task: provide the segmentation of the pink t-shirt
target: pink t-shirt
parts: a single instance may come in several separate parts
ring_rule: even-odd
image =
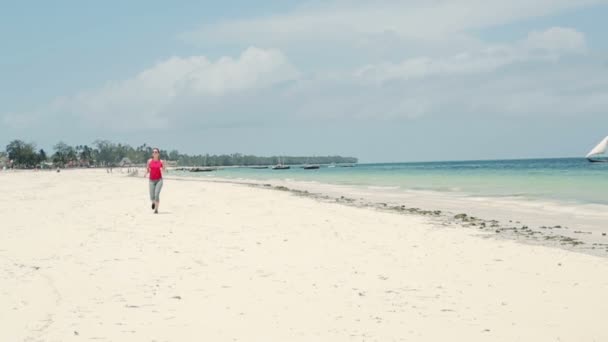
[[[152,180],[158,180],[162,178],[161,167],[162,169],[163,165],[162,161],[153,159],[149,162],[148,166],[150,170],[150,175],[149,179]]]

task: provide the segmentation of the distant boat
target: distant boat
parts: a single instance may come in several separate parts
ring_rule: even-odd
[[[190,172],[206,172],[215,171],[218,169],[214,167],[196,167],[191,169],[190,168]]]
[[[201,167],[195,167],[190,169],[190,172],[206,172],[215,171],[219,168],[215,167],[210,167],[206,166],[207,155],[205,155],[203,163],[204,165]]]
[[[329,166],[328,164],[328,168],[335,168],[336,166],[335,162],[332,162]]]
[[[278,164],[272,167],[273,170],[285,170],[290,169],[290,166],[284,165],[282,162],[280,157],[278,157]]]
[[[268,169],[268,166],[252,166],[249,168],[254,169]]]
[[[604,154],[608,148],[608,136],[607,136],[594,147],[586,156],[587,160],[590,162],[608,162],[608,156],[605,156]]]
[[[307,162],[300,167],[306,170],[310,170],[319,169],[320,167],[320,165],[318,164],[310,164],[307,159],[306,161]]]
[[[354,164],[339,164],[338,167],[354,167]]]

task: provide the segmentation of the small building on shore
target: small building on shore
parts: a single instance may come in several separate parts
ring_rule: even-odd
[[[121,167],[130,167],[134,165],[130,159],[131,158],[125,157],[123,158],[122,158],[118,165]]]
[[[9,162],[8,157],[2,156],[0,156],[0,169],[8,168],[9,166]]]
[[[51,169],[56,168],[58,167],[54,164],[55,163],[44,161],[40,163],[39,167],[42,169]]]

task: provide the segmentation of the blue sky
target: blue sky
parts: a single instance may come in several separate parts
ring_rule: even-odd
[[[394,1],[282,1],[258,2],[143,1],[86,3],[73,1],[2,3],[0,24],[0,147],[18,137],[48,149],[59,140],[72,144],[88,144],[99,137],[134,144],[146,143],[190,153],[220,153],[353,155],[365,162],[582,156],[608,132],[608,41],[603,36],[608,30],[608,1],[594,0],[484,1],[478,0],[426,1],[416,0]]]

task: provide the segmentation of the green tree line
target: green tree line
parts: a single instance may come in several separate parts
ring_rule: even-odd
[[[21,140],[13,140],[6,147],[6,152],[0,152],[0,162],[15,168],[56,167],[103,167],[127,165],[144,165],[151,156],[153,147],[145,144],[135,147],[126,144],[114,143],[107,140],[96,140],[90,145],[81,145],[71,146],[63,142],[59,142],[53,146],[53,153],[49,155],[44,149],[37,149],[36,144],[31,142],[25,142]],[[279,156],[263,156],[245,155],[240,153],[216,155],[205,154],[195,155],[182,154],[175,150],[161,150],[161,159],[175,162],[177,166],[246,166],[271,165],[279,163]],[[357,163],[357,158],[337,156],[280,156],[280,161],[284,164],[290,164],[294,165],[303,164]]]

